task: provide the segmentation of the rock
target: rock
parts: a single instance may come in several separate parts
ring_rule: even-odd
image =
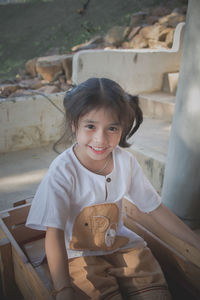
[[[43,86],[43,85],[42,81],[37,78],[33,78],[35,79],[31,79],[21,80],[19,83],[19,87],[23,89],[38,89]]]
[[[104,42],[104,40],[102,36],[97,36],[88,41],[84,43],[79,44],[73,47],[72,46],[72,51],[75,52],[82,50],[92,49],[99,48],[103,48],[102,46]]]
[[[146,17],[145,18],[144,23],[148,25],[152,25],[158,22],[158,16],[148,16]]]
[[[159,24],[161,24],[169,26],[174,28],[176,27],[178,23],[186,21],[185,20],[185,16],[181,14],[179,14],[176,12],[172,12],[172,13],[163,17],[158,19]]]
[[[171,48],[173,44],[174,34],[175,29],[174,31],[174,29],[172,30],[168,33],[166,37],[165,42],[168,48]]]
[[[62,55],[62,59],[60,55],[55,55],[51,56],[43,57],[38,58],[36,65],[36,69],[38,73],[42,76],[42,78],[50,82],[56,80],[60,74],[61,75],[63,73],[62,62],[63,57]]]
[[[72,61],[73,55],[68,55],[67,57],[67,55],[61,60],[62,64],[62,68],[64,69],[64,71],[66,79],[66,81],[71,81],[72,75]]]
[[[105,50],[117,49],[116,48],[114,45],[108,45],[110,46],[105,46],[104,49]]]
[[[9,96],[10,98],[13,97],[19,97],[24,96],[33,95],[35,94],[34,90],[28,89],[30,90],[24,89],[19,89],[17,90]]]
[[[148,46],[147,38],[146,40],[142,35],[138,34],[129,42],[129,47],[132,48],[136,49],[137,48],[147,48]]]
[[[37,72],[36,67],[37,58],[33,58],[33,59],[28,60],[25,65],[26,71],[26,73],[32,76],[32,77],[36,77],[37,76]]]
[[[160,41],[156,40],[153,40],[149,39],[148,42],[149,48],[154,49],[164,49],[168,48],[165,42]]]
[[[52,85],[46,85],[37,90],[39,92],[45,94],[55,93],[59,92],[59,90],[58,86]]]
[[[86,44],[80,44],[73,47],[72,46],[72,51],[75,52],[83,50],[95,49],[100,48],[98,44],[89,44],[89,46],[86,42]]]
[[[130,20],[130,24],[128,25],[132,28],[133,27],[135,27],[142,24],[143,22],[144,24],[144,20],[147,15],[147,13],[145,12],[140,11],[140,12],[135,13],[131,16]]]
[[[100,44],[104,42],[104,38],[102,36],[98,35],[99,36],[96,36],[91,39],[86,43],[88,44]]]
[[[148,26],[145,26],[145,27],[141,29],[139,34],[143,36],[146,39],[158,40],[160,32],[161,32],[167,27],[164,25],[162,25],[158,23],[156,23],[156,24]]]
[[[127,38],[129,41],[136,35],[137,35],[142,27],[143,26],[137,26],[133,28],[132,29]]]
[[[122,26],[115,26],[111,28],[108,32],[105,37],[105,39],[104,39],[107,44],[112,44],[116,46],[121,46],[119,45],[123,42],[125,34],[126,27]]]
[[[129,35],[132,29],[130,26],[126,26],[124,32],[123,37],[124,35],[124,39],[126,39]]]
[[[121,48],[126,49],[130,48],[130,43],[127,41],[126,41],[121,44]]]
[[[184,15],[178,14],[174,16],[171,16],[168,21],[168,26],[170,26],[174,28],[176,27],[178,23],[185,22],[185,18],[186,19]]]
[[[1,98],[5,98],[9,96],[13,93],[20,88],[18,84],[1,84],[0,87],[0,96]]]
[[[162,31],[160,33],[158,37],[158,40],[161,41],[165,41],[167,36],[169,33],[169,32],[173,31],[173,28],[168,28],[170,27],[166,28]]]

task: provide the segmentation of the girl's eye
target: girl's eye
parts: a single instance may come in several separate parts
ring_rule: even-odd
[[[109,131],[115,132],[119,130],[117,127],[111,127],[110,126]]]
[[[85,128],[90,129],[94,129],[94,125],[93,124],[89,124],[85,126],[87,127]]]

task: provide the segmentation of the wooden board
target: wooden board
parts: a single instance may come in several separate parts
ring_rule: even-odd
[[[200,268],[200,251],[192,246],[181,240],[177,238],[173,235],[168,232],[159,224],[155,222],[151,216],[149,214],[143,213],[137,209],[137,207],[132,204],[132,203],[125,199],[124,200],[123,205],[123,209],[126,215],[139,224],[143,225],[146,228],[151,232],[153,233],[162,240],[164,241],[174,249],[176,250],[191,262],[199,268]]]
[[[4,211],[0,212],[0,216],[4,223],[7,227],[9,231],[12,235],[18,244],[20,245],[25,242],[44,237],[45,233],[44,231],[35,230],[25,227],[25,225],[28,213],[30,209],[30,204],[24,204],[26,205],[18,206],[17,207]]]
[[[200,269],[199,265],[200,261],[200,253],[198,250],[168,233],[167,231],[155,222],[153,220],[150,215],[141,212],[131,203],[126,200],[124,202],[124,209],[125,213],[124,222],[126,226],[135,232],[142,237],[143,237],[159,262],[164,272],[170,275],[171,278],[190,293],[196,299],[200,299]]]
[[[1,240],[7,238],[11,246],[11,256],[10,260],[12,261],[14,273],[14,278],[16,283],[24,298],[28,300],[32,299],[47,300],[52,300],[54,299],[51,293],[51,289],[47,288],[36,271],[33,267],[17,242],[9,230],[5,223],[7,223],[12,232],[13,231],[12,224],[19,224],[19,222],[24,221],[25,216],[24,211],[28,211],[22,207],[22,211],[20,213],[20,207],[12,210],[9,210],[7,216],[4,211],[4,216],[0,221],[0,235],[1,243],[3,243]],[[13,277],[5,277],[10,268],[10,264],[4,265],[7,269],[5,274],[3,274],[2,282],[6,282],[7,288],[13,284]],[[7,289],[4,289],[5,296],[9,299],[15,299],[15,295],[10,295],[7,291]],[[17,221],[16,215],[22,217],[22,219]],[[25,233],[25,239],[29,236]],[[24,237],[19,239],[21,243]],[[26,227],[23,228],[23,234],[25,229],[26,231]],[[12,217],[10,221],[9,219],[10,215]],[[4,224],[4,219],[6,221]],[[34,234],[34,239],[36,236]],[[31,235],[31,240],[33,237]]]

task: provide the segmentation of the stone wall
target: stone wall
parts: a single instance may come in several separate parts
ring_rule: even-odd
[[[43,95],[37,95],[25,97],[18,97],[0,101],[0,118],[1,122],[0,133],[1,138],[0,141],[0,152],[7,152],[25,149],[28,148],[35,147],[57,141],[61,136],[63,132],[63,126],[64,116],[62,112],[63,108],[62,106],[63,100],[63,92],[58,94],[54,94],[42,96]],[[46,98],[48,97],[52,102],[52,103]],[[58,108],[51,104],[54,103]]]

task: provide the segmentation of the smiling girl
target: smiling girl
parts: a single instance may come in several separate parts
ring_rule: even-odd
[[[76,138],[76,142],[54,160],[36,192],[27,221],[27,226],[37,229],[46,230],[45,246],[47,258],[57,300],[76,299],[111,299],[119,300],[124,299],[147,300],[171,299],[166,281],[158,263],[142,238],[124,226],[122,219],[122,202],[124,198],[135,204],[142,212],[149,213],[156,221],[170,232],[194,246],[200,248],[200,242],[193,232],[162,204],[160,197],[144,175],[135,157],[123,148],[130,146],[127,140],[133,135],[142,122],[142,113],[138,105],[138,98],[127,94],[123,90],[116,82],[105,78],[91,78],[66,93],[64,103],[66,118]]]

